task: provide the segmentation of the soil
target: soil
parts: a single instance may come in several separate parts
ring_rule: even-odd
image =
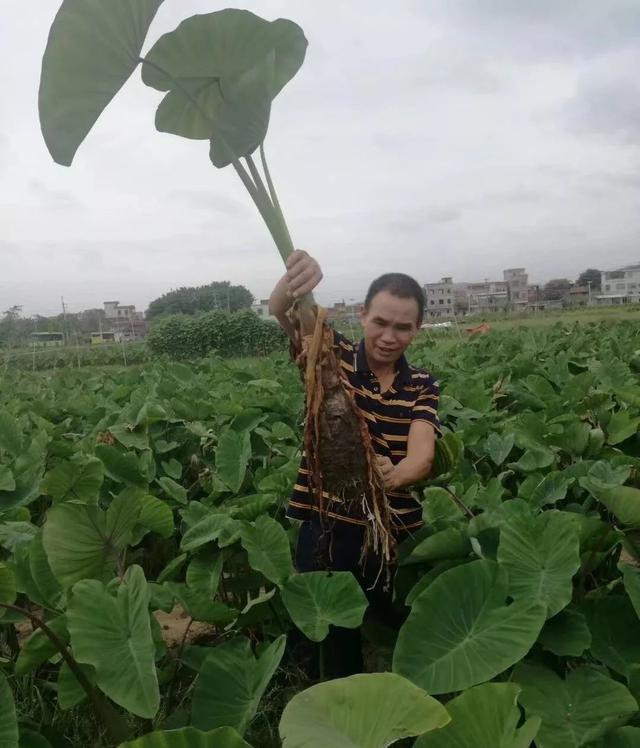
[[[193,621],[180,605],[176,605],[169,614],[162,611],[157,611],[153,613],[161,627],[164,641],[168,649],[180,647],[183,642],[187,645],[194,644],[211,638],[216,635],[216,628],[210,624]]]

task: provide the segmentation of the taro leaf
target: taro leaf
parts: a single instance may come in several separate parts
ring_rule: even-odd
[[[148,610],[150,594],[142,569],[133,565],[118,588],[115,597],[109,593],[100,581],[84,579],[75,585],[67,609],[68,624],[74,655],[79,662],[92,665],[96,671],[96,682],[100,689],[116,703],[136,715],[145,718],[153,718],[159,708],[159,691],[154,659],[155,653]]]
[[[537,517],[529,516],[514,517],[504,523],[501,529],[497,560],[507,572],[509,594],[516,600],[521,599],[538,600],[547,606],[547,617],[552,617],[570,603],[573,591],[572,578],[580,566],[578,527],[571,515],[563,512],[547,511]]]
[[[52,570],[55,576],[65,588],[82,579],[91,578],[106,580],[110,575],[119,554],[128,543],[140,512],[140,503],[129,501],[126,493],[115,498],[106,513],[97,507],[66,503],[55,506],[49,510],[43,532],[43,543]]]
[[[128,424],[117,424],[109,427],[109,431],[115,439],[127,449],[135,449],[142,450],[149,449],[149,440],[147,430],[140,427],[133,427]]]
[[[208,543],[219,539],[224,532],[229,528],[240,527],[240,523],[232,519],[228,514],[220,513],[213,513],[206,516],[191,527],[184,535],[182,539],[181,546],[182,550],[187,551],[193,551],[202,546]]]
[[[512,680],[523,688],[519,699],[528,717],[537,716],[543,720],[536,739],[537,748],[580,748],[604,735],[611,728],[625,722],[638,709],[637,704],[626,687],[591,667],[580,667],[573,670],[564,681],[550,670],[538,665],[520,664],[512,674]]]
[[[21,727],[20,732],[19,748],[54,748],[46,737],[38,732],[27,728]]]
[[[55,162],[67,166],[71,164],[78,148],[101,114],[138,65],[140,53],[147,33],[162,0],[64,0],[51,28],[43,59],[39,96],[40,121],[45,141]]]
[[[295,625],[311,640],[317,642],[321,641],[329,634],[329,624],[346,628],[356,628],[362,624],[364,613],[368,603],[365,595],[355,578],[350,572],[328,572],[319,571],[292,575],[281,588],[281,598]]]
[[[414,748],[528,748],[539,729],[540,719],[535,716],[518,729],[520,711],[517,704],[520,688],[513,683],[488,683],[471,688],[447,703],[447,710],[451,717],[451,722],[442,730],[423,736],[416,741]]]
[[[410,615],[400,630],[393,658],[393,670],[405,676],[429,693],[438,694],[461,690],[493,678],[524,657],[537,638],[546,617],[546,606],[538,601],[520,600],[507,604],[507,576],[493,561],[481,560],[458,566],[443,573],[414,600]]]
[[[247,552],[250,565],[254,569],[260,572],[273,583],[280,585],[295,572],[291,558],[291,550],[288,537],[283,527],[268,515],[263,515],[251,524],[244,524],[241,531],[241,543]]]
[[[186,489],[171,478],[164,476],[156,480],[166,494],[172,499],[178,503],[182,504],[186,504],[188,500],[188,494]]]
[[[466,532],[456,528],[450,527],[435,533],[418,543],[408,556],[402,560],[401,565],[408,565],[426,562],[434,562],[468,556],[471,551],[471,544]]]
[[[286,636],[281,636],[264,649],[256,660],[252,651],[249,640],[243,637],[239,637],[212,649],[205,659],[197,679],[193,695],[192,708],[192,723],[197,729],[206,730],[223,726],[232,727],[243,735],[256,712],[260,701],[283,656],[286,642]]]
[[[51,568],[43,543],[43,532],[41,528],[25,551],[28,557],[28,574],[30,578],[29,590],[26,591],[31,601],[48,608],[56,608],[60,603],[63,591]],[[16,561],[21,554],[19,550],[16,554]]]
[[[155,731],[135,740],[120,744],[119,748],[252,748],[236,731],[228,727],[223,727],[207,732],[203,732],[193,727],[186,727],[181,729],[161,731]]]
[[[177,459],[171,458],[168,462],[162,461],[161,464],[163,469],[167,475],[177,481],[181,478],[182,474],[182,465]]]
[[[110,445],[101,444],[95,447],[96,456],[104,463],[106,475],[114,481],[136,486],[147,488],[148,482],[142,473],[140,464],[134,453],[130,452],[126,453]]]
[[[17,522],[6,522],[0,525],[0,546],[12,551],[21,546],[30,542],[37,532],[37,528],[29,522],[15,521]]]
[[[13,604],[17,596],[16,581],[13,571],[5,564],[0,561],[0,603],[9,604],[9,605]],[[4,608],[0,607],[0,620],[5,612]]]
[[[53,657],[58,651],[49,638],[42,630],[38,629],[24,642],[16,661],[15,668],[16,675],[23,675]],[[69,642],[69,637],[66,615],[61,615],[46,622],[48,627],[65,646]]]
[[[532,445],[527,447],[522,455],[516,463],[509,463],[509,466],[514,468],[523,472],[532,472],[549,467],[554,462],[554,453],[549,449],[543,446],[537,445]]]
[[[640,727],[626,726],[606,734],[602,741],[594,745],[593,748],[640,748]]]
[[[398,675],[386,672],[382,673],[361,674],[317,684],[299,693],[287,704],[280,722],[280,732],[284,748],[307,748],[311,746],[330,746],[334,748],[384,748],[404,738],[416,736],[443,727],[451,719],[441,704],[412,683]]]
[[[139,525],[166,538],[170,537],[174,531],[174,524],[173,513],[171,509],[166,503],[159,499],[148,494],[142,494],[138,499],[141,508],[139,517],[137,521]]]
[[[0,409],[0,448],[15,456],[21,455],[23,445],[21,431],[19,426],[17,417],[5,409]]]
[[[539,637],[539,641],[545,649],[559,656],[570,657],[580,657],[591,644],[591,635],[584,615],[578,610],[565,609],[546,622]]]
[[[621,410],[612,415],[606,428],[607,436],[607,443],[611,445],[615,445],[619,444],[637,433],[640,426],[640,417],[632,418],[628,411]]]
[[[592,655],[612,669],[623,675],[627,675],[629,666],[635,663],[640,663],[640,621],[628,597],[623,595],[612,595],[595,601],[588,611],[588,621],[592,639],[590,650]]]
[[[18,729],[17,718],[14,700],[12,692],[8,682],[4,674],[0,671],[0,744],[1,748],[18,748]]]
[[[104,479],[104,468],[102,462],[96,458],[86,457],[80,461],[76,460],[65,461],[60,463],[45,475],[43,486],[45,492],[53,498],[54,502],[74,501],[86,504],[96,502]]]
[[[307,44],[303,32],[296,24],[284,19],[269,22],[247,11],[228,9],[222,11],[194,16],[184,21],[173,31],[161,37],[148,54],[142,68],[143,81],[157,90],[169,91],[157,110],[156,129],[191,138],[212,140],[214,164],[219,167],[227,166],[233,160],[228,145],[237,157],[250,155],[265,138],[269,120],[271,101],[288,81],[293,77],[303,62]]]
[[[87,698],[87,694],[65,661],[63,662],[58,673],[57,686],[57,704],[63,710],[70,709],[82,702]],[[91,665],[79,664],[79,667],[90,683],[95,684],[95,670]]]
[[[211,598],[208,593],[188,588],[184,585],[173,582],[167,582],[164,586],[181,604],[187,613],[197,621],[203,621],[215,625],[226,624],[237,618],[238,612],[219,601]]]
[[[565,498],[568,490],[574,479],[565,476],[559,471],[552,471],[543,477],[543,478],[533,489],[531,493],[527,498],[528,503],[534,508],[541,508],[549,504],[553,504]]]
[[[15,480],[13,474],[8,466],[0,465],[0,491],[14,491],[16,487]]]
[[[610,511],[611,511],[622,524],[640,528],[640,489],[628,486],[621,486],[611,487],[588,477],[580,479],[580,484],[585,488]]]
[[[503,464],[508,457],[514,445],[514,438],[512,434],[505,434],[503,437],[493,431],[487,439],[485,446],[485,450],[488,455],[494,464],[499,467]]]
[[[221,433],[216,452],[216,469],[219,476],[233,493],[237,493],[243,483],[248,463],[252,453],[250,433],[247,431],[239,433],[230,428]]]
[[[640,569],[629,565],[622,565],[622,571],[625,589],[638,617],[640,618]]]
[[[221,552],[204,552],[193,558],[187,569],[186,576],[186,583],[189,588],[195,591],[205,594],[211,598],[215,597],[217,592],[223,564],[223,556]]]

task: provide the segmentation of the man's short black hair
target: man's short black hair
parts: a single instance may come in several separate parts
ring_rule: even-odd
[[[418,318],[417,323],[419,327],[422,322],[425,303],[425,299],[423,290],[417,281],[412,277],[402,273],[387,273],[374,280],[370,286],[365,299],[364,306],[365,310],[369,309],[371,302],[376,295],[382,291],[386,291],[392,295],[401,298],[413,298],[417,302],[418,308]]]

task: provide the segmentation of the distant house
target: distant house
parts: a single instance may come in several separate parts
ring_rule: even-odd
[[[258,302],[252,304],[251,308],[255,314],[259,317],[264,320],[275,320],[276,318],[270,314],[269,309],[269,299],[263,299]]]
[[[116,340],[125,340],[129,341],[142,340],[146,335],[147,327],[144,317],[144,313],[136,311],[135,305],[121,305],[119,301],[104,301],[105,329],[101,332],[109,332],[114,334]]]
[[[640,264],[634,264],[615,270],[601,272],[601,292],[596,297],[597,302],[601,304],[617,304],[640,303]]]
[[[32,346],[37,348],[42,347],[52,347],[64,345],[64,334],[61,332],[32,332],[30,335]]]
[[[587,285],[583,286],[573,285],[565,295],[563,299],[563,305],[569,307],[578,307],[587,306],[589,303],[589,289]]]

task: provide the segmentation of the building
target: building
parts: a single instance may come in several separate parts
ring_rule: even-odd
[[[507,287],[509,305],[513,309],[525,308],[528,303],[528,274],[524,268],[511,268],[503,271],[503,279]]]
[[[104,311],[104,328],[100,332],[111,332],[115,334],[115,339],[125,340],[130,341],[141,340],[146,336],[147,326],[145,321],[143,312],[136,311],[135,305],[121,305],[119,301],[103,301]]]
[[[581,286],[574,284],[565,295],[562,301],[564,306],[573,308],[587,306],[590,300],[590,292],[587,285]]]
[[[640,264],[635,264],[611,271],[603,271],[601,274],[601,291],[596,297],[597,302],[603,304],[617,304],[640,303]]]
[[[425,296],[425,319],[448,317],[453,317],[455,314],[455,291],[453,281],[451,277],[443,277],[440,282],[424,284],[423,288]]]
[[[276,318],[270,314],[269,309],[269,299],[263,299],[258,302],[252,304],[251,308],[254,313],[259,317],[264,320],[275,320]]]

